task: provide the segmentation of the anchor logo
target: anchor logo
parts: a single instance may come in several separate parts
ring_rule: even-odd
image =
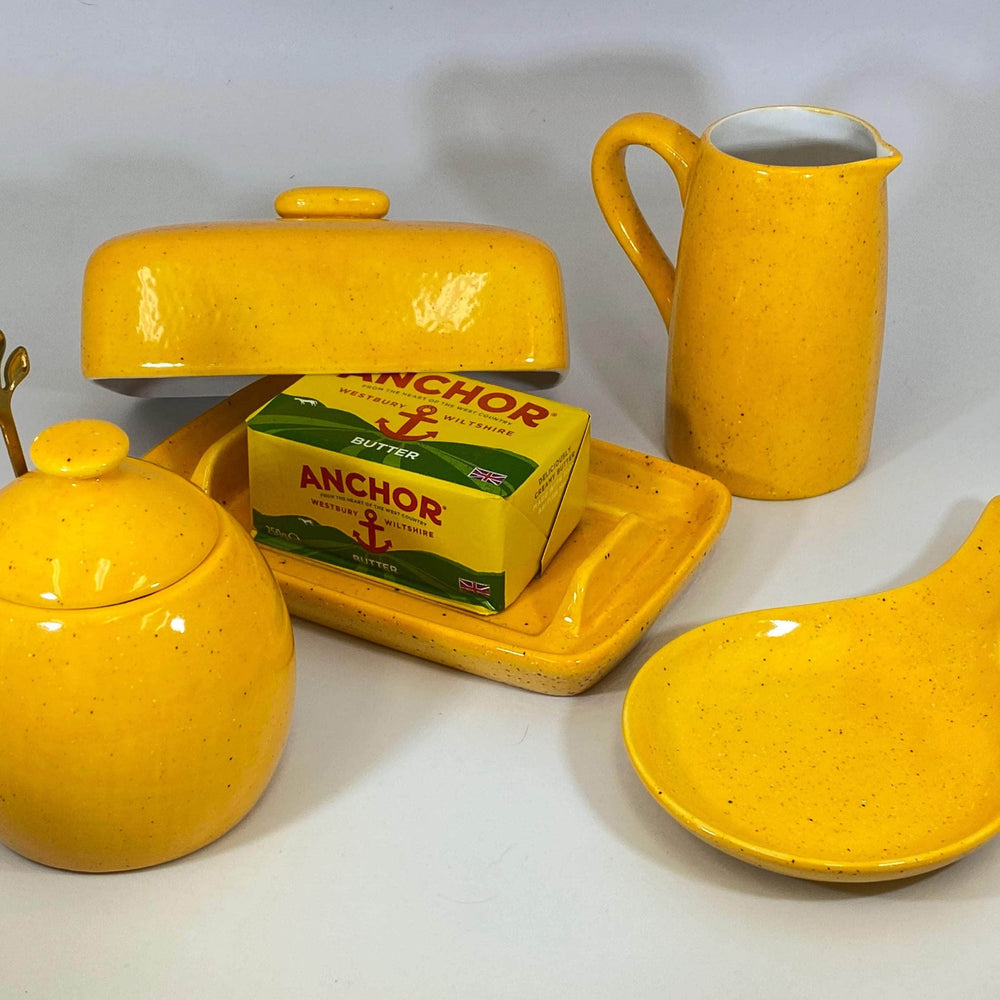
[[[422,423],[438,423],[431,415],[437,412],[437,408],[432,405],[422,405],[417,407],[415,413],[401,412],[400,416],[407,418],[406,422],[397,430],[390,430],[384,417],[379,419],[375,422],[383,434],[395,440],[404,440],[413,441],[429,439],[437,436],[437,431],[429,431],[423,434],[410,433]]]
[[[367,529],[367,540],[363,539],[357,530],[353,531],[353,537],[365,550],[374,553],[382,553],[388,551],[392,546],[391,540],[386,540],[382,545],[377,544],[377,533],[385,530],[384,526],[377,524],[378,513],[370,508],[365,511],[364,519],[357,522]]]

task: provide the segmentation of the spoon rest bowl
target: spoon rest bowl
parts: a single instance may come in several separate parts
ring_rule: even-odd
[[[961,549],[937,570],[906,586],[865,597],[741,614],[694,629],[665,646],[640,669],[628,691],[623,710],[623,733],[628,752],[645,786],[677,821],[708,843],[751,864],[793,876],[828,881],[875,881],[916,875],[951,863],[1000,831],[1000,499],[994,497]]]

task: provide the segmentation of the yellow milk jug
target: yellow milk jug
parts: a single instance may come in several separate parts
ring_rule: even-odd
[[[733,114],[711,125],[700,138],[671,119],[651,113],[632,114],[612,125],[598,141],[591,166],[595,192],[606,221],[652,294],[669,332],[666,420],[666,450],[673,460],[719,478],[735,495],[763,499],[789,499],[826,493],[853,480],[867,461],[875,407],[884,321],[887,245],[886,177],[902,158],[869,124],[855,117],[817,107],[761,107]],[[675,268],[651,231],[633,197],[625,171],[625,153],[630,144],[647,146],[665,159],[677,179],[684,212]]]

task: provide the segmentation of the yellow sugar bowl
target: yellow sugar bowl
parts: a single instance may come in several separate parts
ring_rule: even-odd
[[[0,841],[26,857],[57,868],[95,872],[142,868],[185,855],[223,835],[253,807],[270,779],[285,744],[293,704],[295,676],[293,638],[288,613],[268,567],[248,535],[226,511],[185,479],[150,463],[128,458],[128,438],[118,427],[102,421],[87,420],[55,425],[36,438],[30,453],[36,467],[0,491]]]

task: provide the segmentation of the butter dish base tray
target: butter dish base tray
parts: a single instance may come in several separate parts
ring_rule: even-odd
[[[496,615],[478,616],[321,563],[260,546],[293,615],[415,656],[535,692],[557,695],[579,694],[600,680],[631,650],[648,627],[691,576],[724,528],[731,505],[730,493],[717,480],[658,458],[594,439],[592,443],[587,505],[577,526],[544,573],[535,578],[511,606]],[[297,376],[271,374],[246,387],[199,416],[148,452],[145,458],[191,480],[232,513],[249,531],[250,516],[245,418],[295,380]]]

